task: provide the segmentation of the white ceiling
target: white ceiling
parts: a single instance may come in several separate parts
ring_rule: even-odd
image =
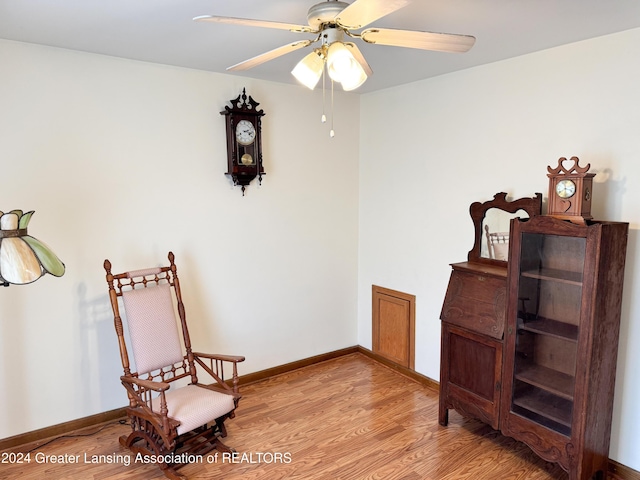
[[[0,38],[222,73],[226,73],[226,67],[297,40],[312,39],[314,35],[269,29],[191,21],[193,17],[204,14],[250,18],[306,25],[307,9],[320,0],[0,0]],[[410,5],[374,22],[371,26],[473,35],[477,39],[474,47],[465,54],[451,54],[368,44],[356,40],[375,74],[357,91],[364,93],[603,35],[640,27],[640,0],[414,0]],[[271,81],[296,83],[289,71],[308,51],[299,50],[245,72],[231,73]]]

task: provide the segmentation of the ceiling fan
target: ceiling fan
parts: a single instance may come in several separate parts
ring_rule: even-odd
[[[270,21],[208,15],[198,16],[193,20],[286,30],[301,33],[317,34],[316,38],[293,42],[231,66],[227,70],[236,71],[249,69],[286,54],[320,42],[320,46],[316,48],[297,64],[292,73],[299,81],[311,89],[315,87],[325,68],[332,80],[341,83],[344,90],[352,90],[360,86],[373,72],[356,44],[345,40],[345,36],[369,43],[454,53],[467,52],[475,42],[475,37],[467,35],[450,34],[408,30],[388,29],[371,27],[365,29],[371,22],[390,14],[409,4],[412,0],[356,0],[351,4],[338,0],[328,0],[312,6],[308,11],[307,17],[308,25],[300,25]]]

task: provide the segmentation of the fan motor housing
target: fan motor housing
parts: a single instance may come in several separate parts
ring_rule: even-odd
[[[311,7],[308,11],[307,19],[310,26],[314,28],[318,28],[327,23],[332,23],[336,16],[350,4],[340,1],[327,1],[325,2],[319,3]]]

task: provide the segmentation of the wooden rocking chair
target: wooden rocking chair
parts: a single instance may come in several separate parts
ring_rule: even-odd
[[[129,396],[129,406],[126,410],[131,424],[132,432],[127,436],[120,437],[120,443],[136,454],[153,456],[167,477],[173,479],[185,479],[175,470],[186,463],[181,460],[198,455],[202,455],[214,449],[225,452],[233,451],[219,439],[226,436],[225,420],[233,417],[239,400],[237,363],[245,360],[242,356],[216,355],[192,352],[190,340],[173,253],[169,252],[169,266],[112,274],[110,260],[105,260],[104,265],[124,373],[120,378]],[[131,371],[119,302],[123,303],[136,372]],[[211,384],[200,384],[196,370],[196,364],[214,380]],[[232,386],[226,383],[224,373],[224,365],[232,368]],[[175,314],[177,309],[181,331],[180,335]]]

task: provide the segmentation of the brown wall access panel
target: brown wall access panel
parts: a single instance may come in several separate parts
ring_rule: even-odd
[[[415,296],[397,291],[373,285],[372,290],[372,330],[373,334],[372,351],[398,364],[411,369],[415,368]]]

